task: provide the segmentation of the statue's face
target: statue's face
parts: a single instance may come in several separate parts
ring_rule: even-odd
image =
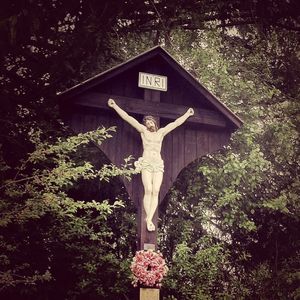
[[[145,125],[149,131],[154,132],[156,131],[156,126],[155,122],[150,119],[148,119],[145,121]]]

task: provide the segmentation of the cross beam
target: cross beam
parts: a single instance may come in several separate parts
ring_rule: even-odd
[[[173,120],[177,118],[186,112],[188,108],[187,106],[158,102],[149,101],[145,101],[142,99],[121,96],[109,94],[97,93],[92,93],[90,92],[78,97],[75,102],[75,104],[87,107],[105,109],[110,110],[107,104],[108,99],[111,98],[117,101],[118,104],[126,110],[126,112],[144,115],[146,114],[151,115],[157,116],[163,118]],[[187,120],[187,122],[213,126],[225,128],[227,123],[220,113],[210,110],[200,109],[194,108],[195,114]]]

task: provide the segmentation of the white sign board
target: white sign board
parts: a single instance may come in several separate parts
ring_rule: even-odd
[[[153,90],[167,91],[167,77],[165,76],[158,75],[140,72],[139,73],[139,77],[138,86],[142,88],[155,89]]]

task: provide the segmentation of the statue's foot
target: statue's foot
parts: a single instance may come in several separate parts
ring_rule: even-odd
[[[155,226],[152,221],[148,221],[147,219],[146,223],[147,221],[147,230],[150,231],[155,231]]]

